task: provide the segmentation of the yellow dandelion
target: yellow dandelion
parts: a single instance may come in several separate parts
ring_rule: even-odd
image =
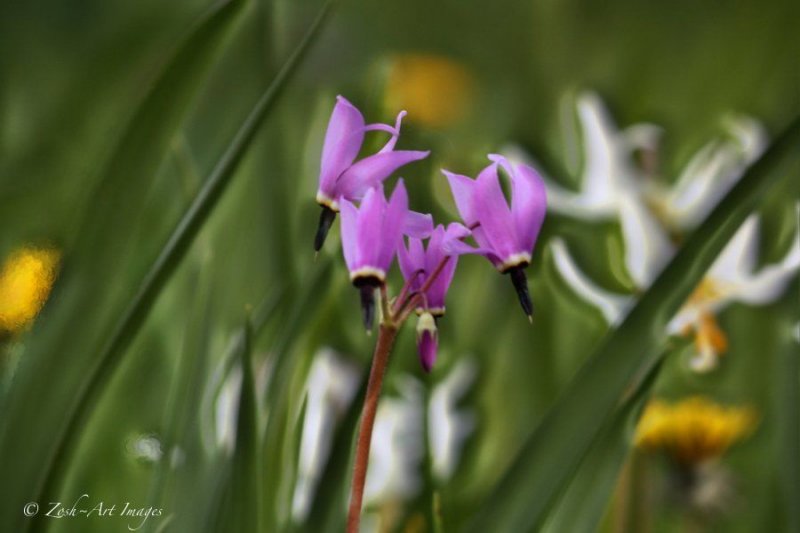
[[[659,400],[650,401],[639,421],[634,438],[635,444],[638,448],[651,452],[662,451],[680,464],[695,465],[722,456],[731,446],[748,436],[756,426],[756,415],[751,408],[719,405],[704,397],[693,396],[671,405]]]
[[[432,54],[413,53],[395,56],[391,61],[386,90],[386,105],[389,110],[404,109],[408,111],[408,120],[429,127],[438,128],[450,125],[464,118],[471,106],[474,95],[474,80],[472,74],[462,65],[446,57]]]
[[[56,250],[48,248],[24,247],[11,253],[4,263],[0,272],[0,334],[15,334],[29,325],[39,312],[47,299],[51,290],[60,258],[60,253]]]

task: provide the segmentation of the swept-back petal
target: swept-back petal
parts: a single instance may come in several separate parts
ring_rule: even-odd
[[[449,256],[446,262],[436,278],[431,284],[427,293],[428,305],[431,309],[444,312],[446,294],[452,281],[458,260],[458,254],[449,254],[444,248],[446,236],[446,231],[443,225],[439,225],[434,231],[429,242],[426,257],[426,272],[430,274],[434,272],[445,258]]]
[[[453,173],[443,169],[442,172],[447,178],[451,189],[456,206],[462,219],[466,225],[470,226],[474,225],[477,221],[474,208],[474,194],[475,180],[463,175]]]
[[[429,155],[429,151],[390,151],[388,152],[381,152],[367,157],[357,162],[347,169],[340,177],[337,183],[337,189],[342,196],[351,199],[359,199],[369,188],[377,185],[387,178],[397,169],[411,162],[425,158]]]
[[[417,282],[422,279],[422,275],[418,275],[418,272],[425,269],[425,253],[421,239],[413,237],[409,237],[407,248],[402,239],[398,250],[398,262],[404,279],[408,282],[412,282],[412,286],[417,286],[421,283]]]
[[[408,211],[403,228],[403,234],[420,239],[426,238],[431,235],[433,228],[433,217],[429,214],[425,214],[413,211]]]
[[[549,242],[557,270],[566,283],[581,297],[586,301],[598,308],[610,325],[615,325],[619,323],[631,305],[631,298],[623,295],[613,293],[595,284],[583,273],[575,263],[564,241],[560,238],[555,238]]]
[[[736,292],[733,298],[752,305],[758,305],[771,302],[781,296],[790,282],[795,279],[800,268],[800,235],[796,234],[793,244],[785,256],[779,263],[766,266],[756,273],[742,276],[735,288]]]
[[[519,164],[514,168],[515,172],[512,176],[512,202],[511,211],[520,245],[527,251],[532,251],[545,217],[547,207],[546,190],[542,179],[534,169],[525,165]]]
[[[326,133],[322,152],[319,187],[322,192],[328,196],[333,196],[337,179],[342,172],[351,164],[358,154],[364,138],[364,118],[358,109],[342,96],[338,96],[337,101],[330,119]]]
[[[404,227],[408,212],[408,195],[403,180],[399,179],[386,208],[382,223],[379,229],[381,231],[380,240],[375,247],[378,253],[377,264],[386,271],[388,271],[397,249],[401,241]]]
[[[625,244],[625,263],[631,277],[638,288],[643,289],[649,286],[674,253],[674,248],[665,232],[643,204],[637,197],[631,194],[623,194],[618,201],[621,227]]]
[[[475,182],[474,197],[481,200],[474,202],[475,213],[483,231],[476,233],[476,240],[480,232],[484,235],[494,253],[502,259],[506,259],[516,253],[527,251],[522,249],[519,244],[511,213],[500,185],[497,170],[498,165],[495,161],[480,173]]]
[[[368,266],[379,267],[380,248],[383,240],[382,229],[382,224],[386,203],[384,192],[382,186],[368,189],[359,208],[357,231],[357,238],[359,257],[357,268]]]
[[[736,284],[744,277],[749,275],[754,269],[759,246],[759,220],[757,215],[753,214],[745,220],[712,265],[709,271],[709,276],[717,280],[721,280],[727,283]]]
[[[395,124],[394,130],[390,139],[389,140],[380,151],[380,153],[386,152],[394,150],[394,148],[399,137],[402,120],[406,115],[408,113],[404,110],[398,114]]]
[[[357,232],[358,211],[352,203],[343,199],[340,204],[341,214],[341,236],[343,253],[348,270],[354,270],[358,262],[358,246],[357,241],[358,237]]]

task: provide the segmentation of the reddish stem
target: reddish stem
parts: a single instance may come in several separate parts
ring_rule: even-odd
[[[347,533],[358,533],[371,441],[376,412],[384,375],[387,367],[389,358],[398,330],[394,325],[381,324],[373,358],[362,414],[361,422],[357,439],[350,504],[347,525]]]

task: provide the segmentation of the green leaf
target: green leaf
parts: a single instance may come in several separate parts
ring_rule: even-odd
[[[550,514],[543,529],[544,533],[556,533],[568,531],[584,532],[597,530],[613,495],[616,484],[630,451],[630,426],[634,425],[643,405],[649,397],[649,392],[663,363],[663,358],[650,368],[646,377],[641,381],[636,390],[614,414],[611,422],[604,427],[580,465],[580,468]]]
[[[289,483],[294,484],[294,480],[284,479],[283,473],[287,470],[285,463],[293,453],[291,425],[295,419],[291,411],[292,407],[300,404],[298,396],[304,392],[302,387],[291,388],[292,383],[298,378],[298,368],[302,373],[303,378],[307,373],[313,353],[307,353],[302,357],[292,357],[294,344],[307,340],[305,335],[300,335],[304,328],[310,328],[315,309],[319,304],[320,297],[329,282],[333,264],[329,261],[315,269],[311,279],[306,280],[299,296],[293,302],[292,308],[280,328],[280,334],[270,345],[270,351],[274,353],[274,365],[267,391],[265,403],[271,415],[267,419],[262,452],[266,458],[264,492],[265,526],[269,531],[280,529],[282,520],[281,512],[286,509],[285,497],[290,497],[286,489]],[[293,471],[294,464],[287,469]]]
[[[202,447],[200,423],[202,416],[200,408],[202,393],[210,367],[209,360],[209,339],[213,313],[210,301],[211,285],[210,269],[202,256],[197,263],[193,278],[198,291],[194,299],[193,311],[187,321],[182,349],[177,361],[166,407],[162,433],[164,454],[157,464],[150,482],[149,505],[156,508],[168,509],[175,514],[173,527],[187,529],[187,520],[197,519],[192,511],[200,500],[192,489],[202,485],[199,481],[207,474],[204,453]],[[156,521],[148,521],[145,526],[148,531],[153,531],[160,526]],[[173,454],[178,452],[183,456],[176,468]],[[193,524],[195,530],[198,524]]]
[[[468,531],[527,531],[541,524],[554,500],[569,480],[636,376],[651,364],[659,346],[663,342],[666,325],[678,310],[739,226],[756,207],[766,190],[781,179],[792,179],[791,174],[775,172],[795,152],[800,139],[800,118],[796,118],[759,160],[753,165],[687,241],[649,290],[645,292],[621,325],[587,361],[528,439],[494,490],[477,511]]]
[[[146,261],[131,248],[159,165],[169,151],[171,141],[189,110],[232,23],[244,4],[244,0],[231,0],[211,10],[184,40],[148,92],[102,172],[103,178],[72,250],[67,250],[62,278],[25,351],[13,388],[4,402],[4,413],[0,435],[0,474],[7,482],[0,498],[0,531],[23,531],[33,523],[19,511],[26,501],[45,501],[47,488],[55,484],[56,470],[68,467],[66,445],[76,439],[96,397],[121,359],[122,348],[146,314],[145,295],[153,297],[158,293],[114,284],[123,273],[144,276]],[[152,271],[144,283],[144,287],[153,286],[154,276]]]
[[[199,87],[200,58],[210,54],[230,19],[244,3],[236,0],[222,7],[190,36],[137,114],[127,138],[110,165],[97,209],[91,213],[76,249],[76,260],[70,276],[64,275],[63,285],[71,294],[61,294],[50,314],[60,322],[45,321],[26,356],[29,362],[7,406],[9,415],[3,422],[0,472],[13,487],[0,504],[0,529],[21,530],[31,522],[18,512],[27,501],[46,500],[56,490],[69,456],[111,373],[118,367],[127,346],[140,327],[152,305],[225,190],[237,166],[278,97],[318,33],[331,2],[327,3],[303,40],[249,114],[154,261],[126,258],[121,247],[131,222],[141,216],[136,198],[145,199],[149,175],[155,175],[155,168],[169,148],[169,140],[177,127],[161,135],[161,121],[172,117],[174,108],[180,108]],[[110,289],[117,272],[142,268],[135,290],[120,294]],[[104,327],[75,314],[74,309],[89,309],[102,316]],[[71,365],[58,367],[50,358],[67,358]],[[106,292],[89,290],[97,285],[109,288]],[[74,342],[65,347],[63,339],[71,337]],[[63,397],[72,399],[65,407]]]
[[[235,446],[231,484],[232,497],[229,518],[225,523],[234,531],[259,531],[261,502],[259,437],[257,403],[252,365],[252,332],[249,320],[245,328],[244,340],[240,354],[242,373],[242,381],[238,409],[236,442]]]
[[[782,476],[780,476],[783,499],[783,508],[786,514],[783,526],[786,531],[800,531],[800,509],[797,504],[800,500],[800,415],[797,410],[800,403],[800,358],[797,352],[797,343],[787,338],[783,349],[778,352],[777,374],[775,378],[777,407],[776,411],[779,417],[778,448],[776,455]],[[795,325],[799,322],[796,310],[793,315]]]

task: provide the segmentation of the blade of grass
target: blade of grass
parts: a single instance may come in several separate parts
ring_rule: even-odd
[[[132,257],[130,245],[160,163],[169,149],[170,141],[182,123],[244,2],[233,0],[211,9],[183,40],[147,93],[109,159],[102,167],[102,180],[95,195],[96,200],[87,212],[73,248],[69,250],[60,282],[29,341],[13,388],[4,402],[4,414],[0,431],[0,477],[7,480],[0,498],[0,531],[23,531],[34,523],[19,511],[26,501],[42,501],[48,477],[60,460],[60,451],[68,435],[77,430],[72,422],[104,359],[100,355],[104,332],[110,331],[114,321],[125,305],[126,297],[115,282],[121,275],[139,268],[138,258]]]
[[[302,387],[292,391],[291,386],[297,375],[298,367],[306,373],[310,365],[310,357],[291,357],[293,348],[297,342],[306,341],[305,336],[300,335],[302,329],[311,327],[315,309],[319,304],[320,296],[328,285],[332,268],[332,261],[327,261],[313,272],[312,278],[305,282],[300,297],[294,300],[292,308],[282,326],[278,337],[269,347],[275,359],[273,369],[267,388],[265,403],[269,413],[265,430],[262,452],[266,458],[264,488],[265,525],[268,531],[279,530],[281,526],[282,497],[289,494],[281,487],[286,487],[284,481],[293,483],[293,480],[283,480],[284,462],[290,459],[284,453],[290,445],[289,439],[291,434],[289,427],[292,419],[291,407],[297,399],[290,393],[302,394]]]
[[[780,478],[783,495],[783,507],[785,514],[783,526],[786,531],[800,531],[800,481],[800,413],[797,408],[800,404],[800,355],[798,355],[798,340],[787,340],[785,346],[778,355],[778,363],[776,367],[779,374],[775,376],[776,388],[776,411],[780,418],[777,456],[782,474]],[[792,313],[791,323],[795,328],[800,322],[796,304]]]
[[[595,440],[590,450],[581,462],[578,473],[573,478],[548,517],[543,529],[544,533],[556,533],[568,531],[597,531],[614,492],[614,488],[630,451],[630,426],[635,423],[643,405],[649,398],[649,393],[664,360],[662,352],[662,358],[649,368],[644,379],[640,381],[636,389],[616,411],[611,421],[601,432]]]
[[[261,487],[260,486],[261,472],[257,403],[255,389],[255,383],[252,366],[252,329],[248,318],[240,357],[242,372],[242,380],[237,419],[237,430],[231,483],[232,503],[227,524],[235,531],[260,532]]]
[[[619,328],[610,334],[602,345],[587,361],[524,445],[496,487],[476,513],[468,531],[527,531],[541,524],[548,510],[575,470],[634,378],[645,365],[652,364],[654,348],[662,341],[666,325],[676,313],[725,245],[750,212],[754,210],[767,189],[782,179],[790,179],[791,174],[775,172],[795,153],[800,142],[800,118],[795,118],[774,143],[731,190],[687,241],[649,290],[645,292]]]
[[[150,484],[149,506],[156,508],[175,510],[177,506],[171,499],[185,497],[193,499],[191,495],[185,493],[190,487],[182,486],[183,491],[176,491],[175,487],[182,477],[203,468],[200,446],[199,415],[200,396],[204,386],[209,364],[209,332],[212,321],[209,268],[201,268],[204,258],[200,258],[194,277],[195,285],[198,289],[193,308],[186,325],[183,346],[177,362],[172,384],[169,393],[162,430],[164,454],[156,466]],[[173,454],[181,451],[181,472],[175,471]],[[155,522],[148,522],[145,526],[149,532],[161,526]],[[178,515],[176,520],[179,524],[182,517]],[[184,467],[188,463],[192,468]]]
[[[327,2],[303,40],[254,107],[217,164],[146,274],[108,340],[104,342],[99,354],[91,353],[93,363],[86,368],[78,385],[71,387],[75,406],[68,408],[66,417],[61,402],[50,402],[50,411],[57,409],[58,422],[52,425],[61,429],[53,439],[53,427],[38,429],[47,429],[47,436],[28,440],[42,442],[41,453],[33,454],[30,459],[36,465],[17,466],[19,462],[15,459],[3,464],[9,468],[0,469],[3,473],[11,472],[10,479],[33,480],[29,489],[14,493],[14,498],[5,499],[3,503],[12,502],[2,515],[20,528],[27,523],[17,511],[30,498],[42,500],[55,490],[63,473],[58,470],[64,467],[80,427],[88,417],[109,376],[118,365],[125,349],[143,322],[161,289],[174,271],[194,238],[223,193],[237,166],[278,97],[318,33],[329,10],[331,2]],[[9,428],[38,426],[29,423],[30,411],[21,409],[22,415],[14,422],[6,425],[4,445],[18,446],[23,441],[17,440]],[[15,449],[13,454],[4,454],[4,457],[14,457],[23,453]],[[30,476],[30,470],[40,470],[39,477]]]

